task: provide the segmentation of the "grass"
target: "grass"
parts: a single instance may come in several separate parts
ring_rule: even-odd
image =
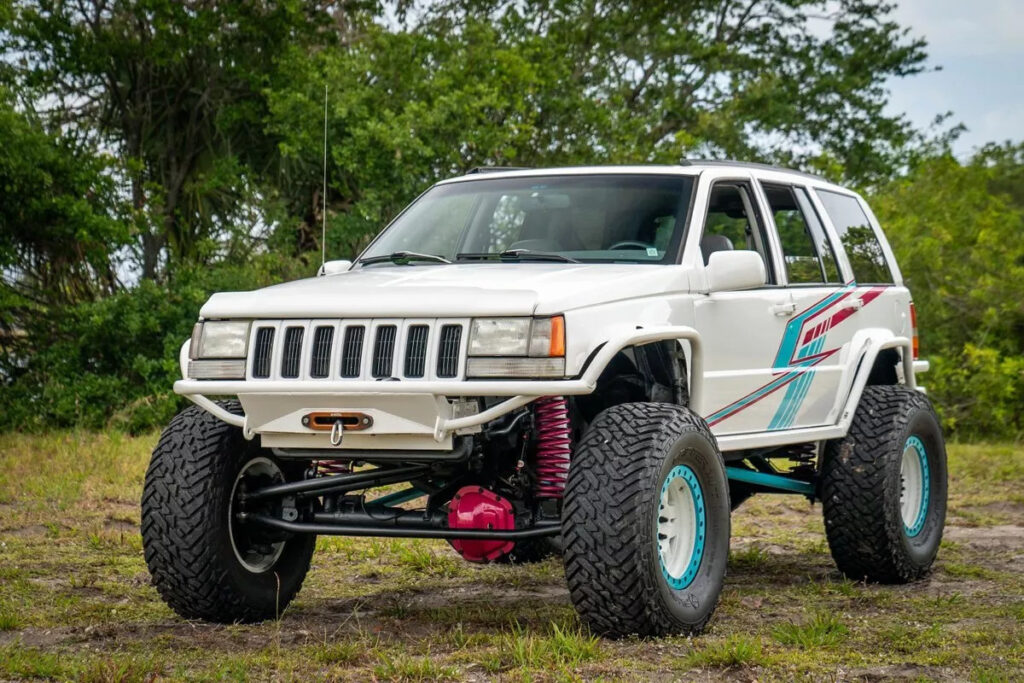
[[[708,632],[696,638],[608,641],[593,637],[579,622],[569,601],[558,559],[527,567],[465,564],[445,542],[321,537],[303,591],[278,622],[225,626],[181,621],[160,601],[148,578],[139,533],[138,502],[148,457],[156,437],[64,432],[43,435],[0,435],[0,680],[25,678],[92,681],[337,679],[358,681],[509,680],[813,679],[900,677],[995,681],[1024,679],[1024,568],[1024,448],[1012,444],[950,446],[950,522],[932,577],[911,586],[880,586],[851,581],[835,572],[824,539],[819,507],[792,496],[760,496],[745,503],[733,516],[733,549],[721,602]]]
[[[815,614],[808,620],[802,623],[789,622],[776,626],[772,632],[775,639],[784,645],[795,646],[806,649],[830,647],[835,647],[848,635],[849,629],[833,614],[821,612]]]
[[[507,656],[511,665],[525,669],[549,670],[553,668],[574,668],[583,663],[597,658],[600,653],[600,640],[577,627],[562,628],[553,622],[550,634],[538,634],[517,624],[502,640],[501,649],[503,656]]]
[[[760,638],[741,634],[733,634],[723,640],[709,642],[700,646],[684,661],[690,667],[725,669],[762,665],[769,662],[765,655],[763,644]]]
[[[429,655],[421,657],[412,657],[402,653],[392,655],[382,655],[380,662],[373,670],[374,676],[378,679],[390,681],[424,682],[452,680],[456,679],[459,671],[453,667],[443,666],[431,659]]]

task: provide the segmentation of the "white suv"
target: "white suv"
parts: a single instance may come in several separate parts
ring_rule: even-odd
[[[144,487],[142,528],[147,562],[161,596],[181,615],[229,622],[274,617],[300,590],[318,534],[446,539],[467,561],[526,561],[561,553],[571,597],[585,623],[607,636],[697,633],[713,615],[729,555],[730,511],[755,492],[793,493],[822,501],[829,545],[840,570],[853,579],[903,583],[925,574],[935,558],[944,525],[946,490],[945,452],[939,423],[915,376],[928,367],[918,356],[913,304],[877,220],[859,195],[817,177],[767,166],[726,162],[693,162],[675,166],[480,170],[430,187],[386,228],[355,262],[327,262],[318,277],[253,291],[211,296],[180,356],[183,376],[174,389],[196,403],[173,419],[155,449]]]

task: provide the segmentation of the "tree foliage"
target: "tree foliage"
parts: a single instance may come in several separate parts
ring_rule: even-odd
[[[116,202],[114,185],[106,174],[107,160],[83,149],[73,137],[53,135],[37,120],[16,108],[11,92],[0,85],[0,189],[4,193],[0,205],[0,334],[8,340],[20,317],[44,310],[51,306],[92,299],[116,290],[115,250],[127,242],[127,228],[112,212]]]
[[[926,377],[948,426],[962,432],[1020,436],[1024,431],[1024,304],[1021,299],[1021,284],[1024,280],[1024,243],[1020,239],[1024,226],[1024,146],[987,146],[966,165],[947,155],[924,162],[912,174],[891,184],[874,199],[873,205],[883,223],[917,307],[923,356],[932,360],[933,370]]]
[[[274,85],[276,56],[293,43],[311,47],[334,42],[326,5],[298,0],[270,2],[181,2],[177,0],[37,0],[17,3],[6,47],[23,62],[16,82],[46,107],[49,118],[117,154],[132,227],[137,235],[136,254],[141,277],[152,279],[162,275],[161,266],[203,262],[224,248],[238,247],[253,225],[245,210],[258,197],[259,175],[275,154],[275,141],[264,134],[265,102],[263,90]]]
[[[292,215],[301,217],[295,239],[300,248],[312,245],[320,210],[308,199],[318,197],[320,148],[323,132],[323,83],[331,87],[329,111],[332,247],[350,255],[384,221],[431,182],[478,165],[556,165],[647,162],[674,163],[689,155],[771,161],[819,170],[836,177],[868,184],[889,177],[912,157],[922,139],[903,116],[885,113],[887,79],[912,75],[924,69],[924,45],[890,19],[891,6],[877,0],[845,0],[836,3],[805,0],[613,3],[575,0],[442,0],[428,3],[398,2],[401,29],[369,20],[358,25],[359,38],[342,51],[323,51],[313,57],[296,48],[284,60],[284,87],[270,90],[270,129],[281,138],[284,157],[304,169],[284,191]]]

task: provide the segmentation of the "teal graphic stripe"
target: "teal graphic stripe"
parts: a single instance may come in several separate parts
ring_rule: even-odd
[[[708,422],[712,423],[725,417],[741,410],[747,406],[758,401],[766,395],[790,383],[802,374],[801,372],[791,372],[778,377],[768,384],[762,387],[753,393],[721,409],[707,418]]]
[[[813,362],[805,360],[818,354],[824,345],[825,336],[822,335],[805,346],[798,352],[797,361],[804,361],[798,364],[805,368],[798,378],[790,384],[779,407],[768,426],[768,430],[788,429],[794,423],[799,409],[806,397],[816,372],[813,368],[805,366]]]
[[[828,329],[811,328],[818,336],[799,347],[805,324],[856,290],[858,284],[853,281],[800,313],[787,323],[782,340],[773,363],[773,373],[777,375],[771,382],[711,414],[706,418],[711,426],[728,418],[784,386],[788,387],[781,404],[769,424],[768,430],[786,429],[793,424],[801,404],[805,400],[816,371],[813,367],[838,348],[821,355]]]
[[[850,283],[794,318],[787,324],[783,339],[774,362],[774,367],[779,368],[788,367],[795,354],[804,322],[842,298],[856,288],[856,283]]]

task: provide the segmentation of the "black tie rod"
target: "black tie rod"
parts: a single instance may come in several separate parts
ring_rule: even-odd
[[[322,495],[328,493],[340,493],[404,482],[421,477],[429,473],[431,468],[425,465],[413,465],[404,467],[382,468],[346,474],[342,474],[272,485],[239,494],[240,500],[246,502],[290,495]]]
[[[261,514],[249,513],[239,513],[238,517],[240,521],[254,523],[293,533],[346,536],[436,539],[497,540],[518,541],[542,537],[559,535],[561,528],[560,522],[541,522],[530,528],[513,530],[461,529],[454,529],[443,527],[432,528],[420,526],[370,525],[346,525],[318,523],[290,522]]]

